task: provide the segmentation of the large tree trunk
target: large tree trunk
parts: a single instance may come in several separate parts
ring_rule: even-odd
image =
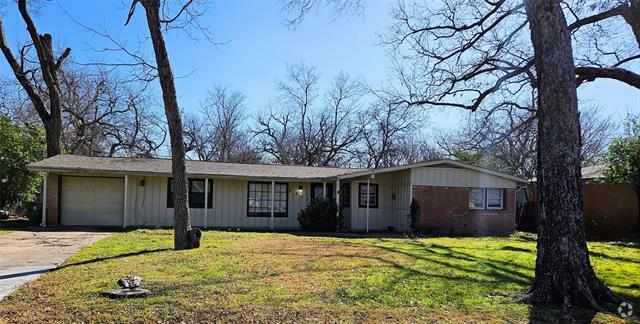
[[[552,303],[562,305],[564,310],[573,305],[589,307],[597,310],[610,309],[618,299],[596,276],[591,266],[585,236],[581,194],[580,131],[574,65],[569,31],[559,0],[525,0],[526,11],[530,26],[537,74],[538,102],[538,164],[537,177],[539,192],[539,215],[536,268],[534,281],[526,300],[533,303]]]
[[[45,121],[43,120],[45,132],[46,145],[47,149],[47,157],[50,157],[61,154],[61,145],[62,127],[62,123],[61,116],[57,108],[57,114],[52,113],[56,109],[50,109],[52,111],[50,120]]]
[[[200,234],[199,230],[191,228],[188,204],[188,183],[185,162],[186,151],[183,136],[183,130],[180,111],[177,100],[173,76],[161,28],[159,12],[160,6],[159,0],[143,0],[141,2],[145,8],[148,26],[155,54],[158,74],[163,96],[163,101],[169,129],[172,159],[173,185],[175,202],[174,209],[175,226],[174,231],[174,248],[178,250],[195,248],[199,247]]]
[[[70,48],[66,48],[60,56],[56,58],[53,51],[51,34],[39,34],[28,10],[26,0],[18,0],[18,7],[36,52],[41,76],[48,93],[48,102],[45,102],[39,89],[41,85],[33,84],[29,77],[28,68],[22,63],[26,59],[21,52],[20,61],[13,54],[7,42],[4,32],[2,17],[0,17],[0,47],[16,78],[29,97],[43,124],[45,130],[47,147],[47,156],[49,157],[61,154],[62,125],[60,85],[57,75],[63,63],[70,53]]]

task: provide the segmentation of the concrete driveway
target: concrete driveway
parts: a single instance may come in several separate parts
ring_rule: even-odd
[[[71,229],[67,228],[51,229],[34,228],[29,230],[18,231],[0,236],[0,300],[25,283],[36,279],[42,274],[55,268],[82,248],[112,234],[111,232],[87,229]]]

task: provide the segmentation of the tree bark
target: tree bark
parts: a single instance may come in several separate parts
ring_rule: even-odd
[[[29,97],[44,126],[47,146],[47,156],[49,157],[61,154],[62,124],[60,84],[58,77],[58,73],[64,60],[69,56],[71,49],[67,48],[57,59],[54,54],[51,34],[40,35],[27,9],[26,0],[18,0],[18,7],[36,52],[41,75],[47,89],[48,108],[37,85],[32,84],[24,67],[14,56],[5,38],[3,24],[0,16],[0,47],[16,78]],[[21,57],[21,63],[26,58]]]
[[[158,75],[162,91],[164,107],[169,129],[172,158],[172,164],[174,199],[174,216],[175,220],[174,233],[174,248],[177,250],[190,249],[199,247],[200,233],[199,229],[192,229],[189,215],[188,184],[185,162],[186,151],[184,142],[181,115],[177,100],[174,80],[161,28],[160,17],[160,0],[142,0],[141,2],[146,12],[147,22],[155,54]]]
[[[525,0],[525,7],[530,26],[537,74],[538,102],[538,161],[537,178],[539,190],[538,208],[539,212],[537,251],[535,278],[525,301],[533,303],[552,303],[561,305],[565,311],[571,306],[582,306],[600,310],[610,310],[619,299],[597,278],[591,266],[586,242],[581,193],[580,148],[580,131],[574,66],[569,29],[558,0]]]
[[[51,115],[50,119],[46,123],[43,121],[45,131],[45,135],[47,151],[47,157],[50,157],[61,154],[62,128],[62,117],[59,109],[51,109]]]

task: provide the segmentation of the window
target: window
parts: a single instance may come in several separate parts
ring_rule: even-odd
[[[369,184],[369,192],[368,201],[369,203],[368,208],[378,208],[378,184]],[[359,186],[359,207],[363,208],[367,208],[367,184],[362,184],[362,182]]]
[[[189,208],[204,208],[205,200],[205,179],[188,179]],[[173,179],[169,177],[168,181],[167,200],[167,208],[174,208],[174,198]],[[208,193],[208,202],[207,206],[210,210],[212,208],[213,194],[213,180],[208,181],[209,186]]]
[[[469,191],[469,209],[476,210],[500,210],[504,209],[504,189],[498,188],[471,188]]]
[[[340,194],[340,198],[341,206],[344,207],[350,207],[351,197],[351,185],[348,183],[341,185]]]
[[[485,189],[483,188],[472,188],[469,192],[469,209],[485,209]]]
[[[487,209],[503,209],[503,204],[504,200],[503,195],[503,189],[488,188],[487,190],[486,188],[487,204]]]
[[[271,217],[271,193],[272,183],[263,182],[248,182],[248,202],[247,215],[250,217]],[[287,217],[288,191],[288,184],[284,183],[275,183],[274,202],[273,208],[274,212],[274,217]]]

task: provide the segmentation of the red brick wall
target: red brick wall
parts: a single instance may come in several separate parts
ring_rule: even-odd
[[[421,211],[417,224],[417,231],[442,233],[463,234],[505,234],[512,233],[515,228],[515,189],[506,189],[506,205],[504,210],[469,210],[469,188],[449,187],[413,186],[413,197],[419,203]]]

